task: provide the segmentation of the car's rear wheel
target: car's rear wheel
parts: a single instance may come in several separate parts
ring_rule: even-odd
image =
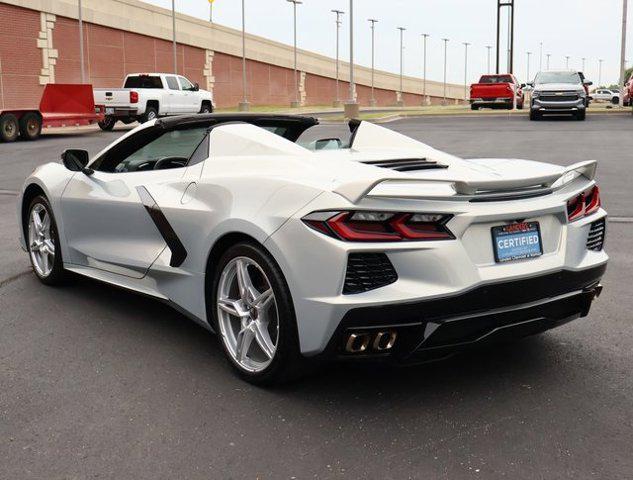
[[[577,112],[576,112],[575,116],[576,120],[580,121],[584,121],[586,117],[586,112],[585,110],[581,110]]]
[[[225,354],[231,364],[244,379],[254,384],[274,384],[296,377],[301,371],[302,360],[299,349],[295,315],[288,287],[278,265],[264,249],[253,243],[244,242],[229,248],[221,257],[215,268],[208,306],[208,310],[220,339]]]
[[[26,222],[26,232],[27,246],[33,270],[39,280],[48,285],[54,285],[62,282],[65,276],[57,227],[49,201],[43,196],[37,196],[31,201]]]
[[[112,131],[114,127],[117,122],[117,118],[113,116],[109,115],[105,116],[103,120],[98,122],[98,125],[102,131]]]
[[[540,120],[541,116],[542,115],[538,112],[533,110],[531,111],[530,112],[530,120],[533,121]]]
[[[478,110],[479,110],[479,106],[472,104],[471,105],[471,110],[475,111]]]
[[[154,107],[148,106],[146,109],[145,113],[138,118],[139,123],[145,123],[152,120],[156,119],[158,116],[158,112],[156,108]]]

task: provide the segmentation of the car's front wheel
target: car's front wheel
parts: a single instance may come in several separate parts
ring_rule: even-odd
[[[302,358],[299,352],[298,338],[294,310],[289,290],[280,268],[269,254],[261,247],[253,243],[244,242],[234,245],[222,255],[214,269],[208,308],[208,313],[220,338],[224,352],[231,364],[244,379],[255,384],[274,384],[296,377],[301,371]]]
[[[37,196],[31,201],[26,221],[27,245],[33,271],[42,282],[49,285],[54,285],[62,282],[65,276],[57,227],[50,204],[45,196]]]

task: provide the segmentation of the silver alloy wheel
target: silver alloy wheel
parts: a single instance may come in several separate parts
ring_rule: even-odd
[[[147,114],[147,120],[149,121],[155,119],[157,117],[157,113],[153,110],[150,110]]]
[[[51,229],[51,217],[46,207],[40,203],[36,203],[30,212],[28,233],[29,241],[29,250],[32,263],[39,276],[46,277],[50,274],[54,266],[55,254],[55,246]]]
[[[279,319],[276,299],[271,285],[264,271],[253,259],[246,257],[236,257],[225,266],[220,277],[217,292],[217,313],[220,332],[223,341],[233,360],[246,371],[255,373],[263,371],[273,361],[279,340]]]

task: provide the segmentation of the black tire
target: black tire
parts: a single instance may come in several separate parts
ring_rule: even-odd
[[[113,116],[106,116],[102,121],[98,122],[98,124],[101,130],[106,131],[112,131],[114,127],[117,122],[117,118]]]
[[[38,195],[29,204],[28,214],[25,218],[23,227],[25,232],[27,247],[29,253],[29,257],[33,271],[39,280],[44,284],[53,286],[62,284],[67,278],[67,272],[64,270],[58,231],[52,208],[47,198],[42,195]],[[51,235],[55,250],[53,265],[51,272],[47,275],[41,275],[35,267],[31,255],[31,246],[29,240],[29,220],[34,207],[39,204],[43,205],[50,216],[51,223],[50,228]]]
[[[471,105],[471,110],[475,111],[479,110],[479,106],[472,104]]]
[[[279,267],[273,258],[260,246],[254,243],[246,242],[240,242],[228,249],[220,258],[216,265],[209,265],[207,269],[207,287],[206,298],[211,300],[206,302],[207,314],[218,337],[226,358],[229,363],[242,379],[250,383],[258,385],[273,385],[283,383],[297,378],[306,373],[306,359],[300,354],[296,319],[292,299],[285,279]],[[236,257],[246,257],[255,261],[262,269],[266,275],[274,293],[277,304],[279,327],[279,336],[272,362],[263,370],[256,373],[250,372],[240,366],[233,358],[229,352],[221,333],[216,311],[217,297],[221,274],[227,264]]]
[[[530,111],[530,120],[533,121],[537,121],[541,119],[541,115],[539,112],[535,111],[531,110],[533,111]]]
[[[156,108],[151,106],[148,106],[144,114],[138,117],[138,121],[141,123],[144,123],[153,119],[158,118],[158,112]]]
[[[19,120],[19,128],[21,137],[25,140],[30,140],[28,141],[36,140],[40,136],[42,128],[42,121],[41,117],[38,113],[34,112],[26,112]]]
[[[202,103],[201,108],[199,113],[204,114],[212,113],[213,111],[213,105],[206,101]]]
[[[524,106],[524,99],[521,99],[521,101],[517,103],[517,109],[522,110],[523,110]]]
[[[614,105],[618,105],[619,103],[619,99],[618,97],[614,97],[611,99],[611,103]]]
[[[14,114],[7,113],[0,115],[0,140],[7,142],[13,142],[18,138],[19,134],[19,125],[17,117]]]
[[[580,121],[584,121],[586,118],[586,110],[581,110],[577,112],[574,114],[576,120]]]

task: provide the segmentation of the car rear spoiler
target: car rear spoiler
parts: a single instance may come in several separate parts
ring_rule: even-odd
[[[399,186],[399,189],[394,189],[387,195],[379,195],[395,198],[448,198],[458,196],[465,196],[469,197],[504,194],[512,195],[537,191],[550,192],[562,187],[579,176],[585,176],[589,181],[595,178],[597,163],[595,159],[574,164],[566,168],[562,173],[526,179],[510,180],[496,180],[468,181],[444,179],[429,179],[411,178],[406,176],[398,177],[386,177],[353,181],[340,184],[332,190],[355,204],[372,193],[378,186]]]

